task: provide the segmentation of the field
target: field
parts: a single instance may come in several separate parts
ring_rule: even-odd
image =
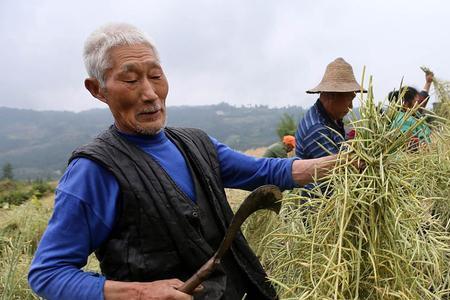
[[[0,263],[0,291],[1,299],[37,299],[28,286],[26,278],[27,271],[37,244],[51,214],[53,203],[53,194],[48,192],[40,199],[33,198],[16,207],[7,209],[0,209],[0,249],[2,256]],[[275,283],[288,275],[295,277],[300,276],[299,272],[294,272],[290,269],[284,269],[278,261],[291,262],[293,266],[300,262],[293,262],[296,251],[308,251],[304,248],[294,249],[309,236],[301,221],[296,223],[302,217],[295,216],[299,208],[292,204],[298,195],[286,193],[281,219],[292,221],[289,229],[283,227],[279,217],[271,213],[258,213],[249,220],[244,231],[255,251],[259,256],[267,269],[271,278]],[[226,190],[232,208],[237,208],[240,202],[244,199],[248,192],[237,190]],[[91,256],[85,269],[92,271],[99,271],[98,263],[94,256]],[[286,295],[286,298],[294,299],[291,293],[286,293],[283,283],[279,282],[279,289],[280,295]],[[297,238],[291,235],[289,239],[283,238],[283,234],[293,234],[293,229],[300,224],[301,229],[294,230]],[[293,252],[289,254],[285,254],[286,249]],[[286,276],[280,276],[281,270]],[[285,284],[289,284],[289,280],[285,280]],[[290,243],[292,248],[288,249]],[[304,245],[311,245],[305,242]],[[314,296],[309,299],[316,299]]]
[[[17,206],[12,205],[6,209],[0,209],[0,251],[2,259],[0,261],[0,291],[1,299],[33,299],[38,298],[32,294],[26,279],[29,266],[34,252],[51,214],[53,203],[53,196],[50,191],[46,193],[39,199],[33,194],[29,200]],[[22,186],[21,189],[28,189],[28,186]]]
[[[375,103],[369,87],[368,97],[362,100],[361,117],[350,122],[357,132],[354,139],[344,144],[333,169],[306,198],[303,190],[285,191],[280,214],[262,211],[252,216],[244,226],[243,232],[267,271],[269,280],[274,284],[281,299],[450,299],[450,131],[449,120],[435,115],[430,123],[433,130],[430,144],[411,144],[410,137],[414,128],[404,133],[390,125],[400,109],[398,104],[391,103],[387,108]],[[49,185],[42,182],[25,184],[3,181],[2,186],[0,217],[0,299],[36,299],[27,284],[26,274],[34,252],[52,211],[54,183]],[[249,192],[226,190],[230,204],[235,210]],[[98,272],[98,262],[92,256],[85,269]],[[263,148],[248,152],[253,155],[261,155]]]

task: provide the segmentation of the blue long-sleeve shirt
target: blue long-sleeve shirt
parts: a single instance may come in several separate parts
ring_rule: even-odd
[[[70,163],[59,183],[56,191],[54,212],[38,247],[29,272],[29,282],[33,290],[39,295],[47,299],[103,299],[103,289],[105,278],[101,275],[79,270],[86,264],[88,256],[105,242],[111,231],[115,221],[117,200],[120,190],[117,180],[111,173],[95,162],[85,158],[77,158]],[[225,187],[251,190],[263,184],[274,184],[288,190],[296,186],[292,178],[292,159],[274,159],[254,158],[235,151],[211,137],[217,150],[222,180]],[[138,146],[160,163],[185,194],[195,201],[195,189],[189,169],[181,153],[163,132],[153,136],[134,136],[122,134],[127,139]]]

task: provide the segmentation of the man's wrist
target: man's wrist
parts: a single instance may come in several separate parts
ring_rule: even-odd
[[[303,185],[310,183],[314,181],[314,179],[319,179],[327,175],[329,171],[333,168],[336,162],[337,155],[332,155],[319,158],[302,160],[295,160],[292,165],[292,177],[298,184]]]
[[[106,280],[104,286],[104,300],[116,300],[123,299],[132,300],[139,299],[140,291],[141,286],[139,284],[132,282],[123,282],[108,280]]]

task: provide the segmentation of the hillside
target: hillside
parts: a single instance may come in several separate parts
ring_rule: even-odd
[[[95,109],[77,113],[64,111],[38,111],[8,108],[0,107],[0,167],[8,163],[12,164],[15,177],[19,179],[51,178],[56,180],[62,173],[71,152],[78,146],[86,143],[105,129],[112,123],[112,118],[108,109]],[[283,108],[270,108],[266,106],[242,107],[231,106],[225,103],[214,105],[168,107],[168,125],[200,128],[219,140],[238,150],[244,150],[269,145],[277,140],[275,129],[278,122],[284,113],[289,113],[298,120],[305,111],[300,107],[294,106]]]

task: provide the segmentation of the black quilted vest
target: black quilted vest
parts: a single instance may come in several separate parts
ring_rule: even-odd
[[[113,125],[90,143],[74,151],[70,160],[81,156],[97,162],[114,175],[120,185],[119,207],[114,228],[108,238],[96,252],[102,272],[108,280],[145,282],[171,278],[188,279],[205,262],[212,256],[219,245],[232,218],[232,212],[226,198],[221,179],[219,163],[215,147],[207,135],[198,129],[178,128],[165,128],[166,135],[174,143],[184,156],[194,181],[197,203],[192,202],[158,163],[138,147],[121,136]],[[223,260],[222,265],[204,284],[206,290],[194,299],[217,299],[238,300],[247,292],[247,299],[277,299],[276,293],[266,278],[265,272],[243,236],[239,234],[230,250]]]

